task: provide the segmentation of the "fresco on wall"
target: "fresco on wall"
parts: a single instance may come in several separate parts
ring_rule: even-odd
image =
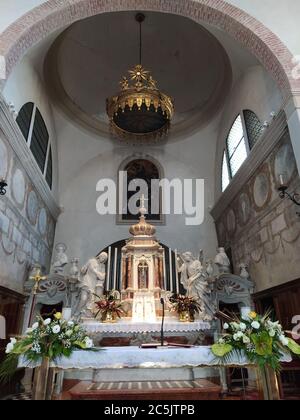
[[[300,219],[297,215],[298,208],[289,200],[280,200],[278,193],[278,175],[286,174],[290,191],[300,191],[300,181],[288,131],[286,130],[276,147],[265,161],[257,170],[246,185],[242,186],[240,191],[231,203],[229,208],[223,212],[222,216],[216,221],[219,244],[231,249],[234,266],[237,273],[239,265],[243,262],[248,263],[251,278],[255,280],[257,285],[257,291],[263,290],[300,277]],[[234,227],[233,215],[238,215]]]
[[[50,213],[33,187],[25,171],[5,139],[0,137],[0,166],[1,170],[0,177],[3,176],[7,179],[8,183],[7,193],[5,197],[0,197],[0,285],[17,291],[23,294],[23,284],[28,274],[30,267],[35,263],[39,263],[47,270],[49,269],[55,230],[55,222]]]

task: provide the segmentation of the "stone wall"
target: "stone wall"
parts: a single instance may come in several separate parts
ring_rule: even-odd
[[[289,200],[280,200],[277,189],[279,174],[287,173],[290,191],[300,191],[300,182],[288,131],[286,127],[269,155],[260,164],[245,184],[240,184],[240,188],[234,199],[228,204],[216,218],[216,222],[219,244],[231,249],[235,269],[238,273],[239,264],[245,262],[249,264],[249,270],[252,278],[256,284],[256,290],[260,291],[295,279],[300,277],[300,217],[296,214],[299,208]]]
[[[29,160],[21,159],[12,147],[5,134],[7,127],[1,123],[5,116],[1,111],[0,124],[0,177],[5,177],[8,184],[6,196],[0,196],[0,285],[22,293],[24,281],[32,264],[39,263],[47,270],[49,267],[52,251],[55,229],[55,218],[51,213],[34,184],[39,179],[31,179],[27,171],[27,167],[32,164],[31,169],[35,163]],[[20,137],[19,139],[27,147],[24,139]],[[12,120],[10,123],[15,125],[14,130],[18,130],[16,125]]]

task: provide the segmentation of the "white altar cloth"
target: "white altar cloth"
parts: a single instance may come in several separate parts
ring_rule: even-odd
[[[147,323],[137,323],[129,322],[125,320],[121,320],[116,323],[112,324],[92,321],[87,321],[82,325],[87,332],[91,334],[98,333],[109,333],[113,334],[118,333],[156,333],[160,332],[161,328],[161,322]],[[164,326],[164,333],[178,332],[181,333],[185,332],[206,331],[211,329],[211,323],[203,321],[198,321],[190,323],[185,323],[179,322],[175,320],[170,320],[166,319]]]
[[[84,370],[93,369],[110,369],[133,368],[168,368],[191,367],[220,367],[219,362],[212,352],[210,346],[197,346],[199,347],[186,348],[142,349],[135,347],[123,347],[101,348],[98,352],[75,351],[70,358],[61,358],[51,364],[52,367],[65,370],[72,369]],[[247,366],[252,365],[243,353],[235,352],[231,361],[231,365],[238,366]],[[20,358],[19,367],[36,367],[36,365],[30,365]]]

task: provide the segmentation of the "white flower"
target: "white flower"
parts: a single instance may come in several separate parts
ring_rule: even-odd
[[[52,320],[49,318],[45,320],[43,324],[45,325],[43,326],[49,326],[47,325],[51,324]]]
[[[245,344],[249,344],[250,342],[250,338],[248,336],[244,335],[243,338],[243,343]]]
[[[52,329],[52,331],[54,334],[58,334],[61,330],[60,326],[59,325],[55,325]]]
[[[67,325],[70,327],[74,326],[74,322],[72,321],[68,321]]]
[[[10,341],[14,346],[17,342],[16,338],[10,338]]]
[[[236,341],[239,341],[241,337],[239,337],[241,336],[237,333],[233,335],[233,339]]]
[[[224,330],[228,330],[229,328],[229,324],[228,323],[224,323],[223,328]]]
[[[288,338],[283,335],[282,334],[279,338],[280,341],[283,346],[288,346],[289,342]]]
[[[85,345],[87,349],[89,349],[93,347],[94,345],[92,340],[88,337],[86,337],[84,341],[85,341]]]
[[[11,353],[14,348],[14,344],[10,342],[10,343],[7,344],[5,353],[7,354]]]
[[[237,322],[233,322],[232,324],[231,322],[231,327],[236,330],[240,329],[239,328],[239,324]]]
[[[260,327],[260,323],[256,321],[253,321],[251,324],[252,328],[258,330]]]
[[[39,323],[37,322],[33,324],[32,327],[32,331],[34,331],[39,327]]]
[[[247,327],[248,326],[244,323],[240,323],[239,327],[241,331],[246,331]]]
[[[270,329],[272,330],[269,330],[269,336],[271,337],[275,337],[276,331],[274,329]]]
[[[220,344],[225,344],[225,340],[222,338],[220,338],[218,342]]]

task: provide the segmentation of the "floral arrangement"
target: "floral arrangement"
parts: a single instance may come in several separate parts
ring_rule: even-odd
[[[119,292],[113,291],[107,291],[102,298],[96,295],[100,300],[95,302],[96,308],[97,306],[97,311],[95,315],[96,319],[100,313],[101,315],[101,320],[104,321],[109,317],[113,319],[118,318],[120,319],[125,313],[123,306],[120,300]]]
[[[178,294],[174,294],[173,296],[168,299],[171,303],[174,311],[178,313],[179,315],[183,313],[188,313],[191,319],[193,319],[196,314],[201,312],[201,307],[198,301],[194,298],[193,298]]]
[[[270,310],[262,317],[255,312],[251,312],[245,317],[242,320],[235,316],[230,317],[222,313],[219,314],[228,320],[223,326],[225,332],[217,344],[212,346],[212,351],[215,356],[219,357],[221,362],[226,362],[230,361],[230,353],[237,350],[242,351],[246,354],[250,362],[257,364],[260,367],[268,366],[276,371],[280,371],[280,361],[283,355],[292,353],[300,356],[300,346],[293,340],[285,335],[282,327],[278,321],[274,322],[270,319]]]
[[[7,356],[0,367],[0,381],[5,381],[14,374],[18,364],[18,360],[20,356],[24,357],[28,364],[32,363],[40,362],[47,357],[51,361],[62,356],[70,357],[74,350],[78,349],[83,350],[95,350],[93,347],[93,342],[86,334],[79,324],[69,321],[68,322],[62,318],[62,314],[58,312],[54,316],[54,320],[49,318],[44,320],[40,316],[31,328],[27,329],[25,337],[18,338],[11,338],[6,348],[6,352]]]

